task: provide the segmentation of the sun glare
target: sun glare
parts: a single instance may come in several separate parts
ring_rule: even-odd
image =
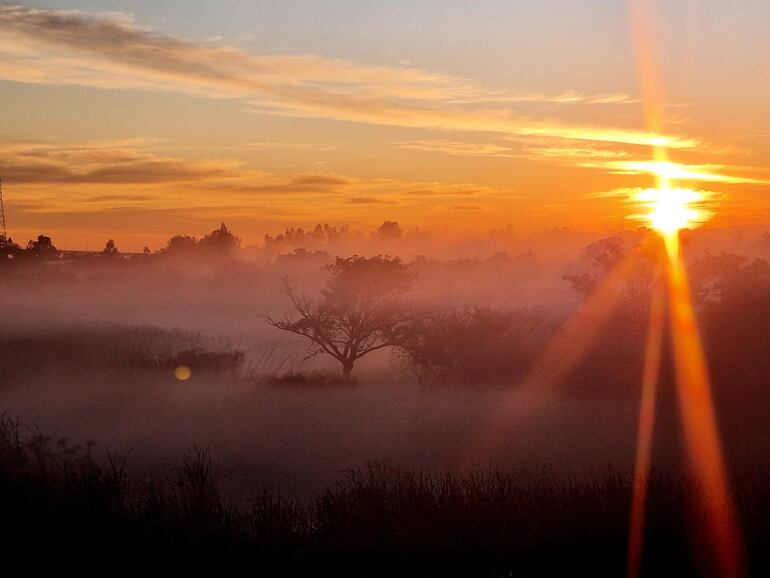
[[[696,227],[708,220],[710,213],[706,210],[699,208],[704,200],[704,193],[690,189],[676,188],[655,188],[643,190],[637,194],[636,200],[651,210],[645,216],[655,230],[667,237],[674,235],[683,229]]]

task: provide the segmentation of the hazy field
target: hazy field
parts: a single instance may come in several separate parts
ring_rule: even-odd
[[[639,391],[637,372],[641,351],[624,361],[600,356],[616,338],[599,336],[587,361],[554,390],[516,390],[526,372],[494,384],[462,381],[421,384],[403,359],[387,349],[364,358],[356,369],[357,384],[317,386],[268,381],[287,372],[339,371],[333,360],[320,355],[303,362],[308,346],[304,339],[270,328],[262,317],[290,311],[280,280],[285,274],[304,292],[315,294],[325,278],[317,263],[261,261],[254,259],[218,262],[160,259],[144,262],[58,264],[13,272],[4,278],[2,378],[0,404],[7,414],[52,434],[80,441],[91,439],[120,453],[130,452],[130,463],[142,468],[174,463],[181,452],[195,444],[212,449],[212,454],[238,484],[247,480],[305,491],[331,483],[341,469],[388,457],[408,465],[458,469],[473,464],[552,464],[559,469],[584,470],[611,464],[624,470],[632,463]],[[424,267],[413,292],[416,299],[433,307],[462,307],[472,304],[505,308],[536,308],[559,324],[581,301],[562,277],[566,272],[592,268],[570,237],[547,249],[548,258],[537,257],[537,239],[517,248],[525,254],[534,247],[534,256],[492,259],[488,256]],[[756,436],[754,411],[765,392],[717,382],[727,420],[731,405],[741,405],[740,419],[726,422],[727,441],[740,447],[730,458],[749,462],[765,450],[765,436]],[[244,363],[230,370],[194,371],[190,381],[175,381],[172,367],[148,366],[148,358],[196,347],[218,351],[244,351]],[[663,467],[679,458],[675,403],[670,381],[664,385],[657,463]],[[629,328],[620,329],[621,340],[630,338]],[[715,244],[706,236],[694,246],[702,245]],[[476,346],[470,341],[463,343],[469,352]],[[746,444],[747,431],[757,438]],[[504,414],[496,411],[508,400]]]
[[[166,548],[166,563],[176,571],[192,566],[259,568],[302,574],[319,567],[350,575],[451,573],[493,575],[512,567],[544,577],[568,568],[614,576],[622,566],[635,446],[645,334],[647,268],[616,282],[617,306],[610,315],[594,319],[560,349],[548,352],[568,318],[588,304],[585,288],[602,281],[608,256],[632,250],[639,236],[579,239],[567,235],[538,253],[536,244],[456,259],[421,257],[406,262],[415,279],[403,306],[416,308],[438,325],[420,352],[449,354],[450,364],[428,372],[406,348],[384,348],[356,362],[353,383],[338,381],[339,364],[324,354],[308,357],[308,340],[270,327],[265,318],[292,314],[282,279],[286,277],[299,295],[317,296],[329,277],[330,254],[278,256],[251,251],[219,259],[159,256],[112,260],[80,259],[6,268],[1,279],[0,406],[5,416],[1,483],[14,508],[35,512],[29,520],[98,542],[106,540],[92,529],[103,524],[138,549]],[[768,246],[747,234],[739,245],[726,233],[692,238],[688,250],[695,298],[713,379],[721,432],[751,550],[760,551],[767,535],[762,520],[770,502],[765,489],[770,432],[766,416],[770,387]],[[681,528],[700,506],[699,490],[686,473],[671,361],[664,357],[653,454],[654,476],[647,567],[677,568],[681,576],[694,572]],[[92,512],[98,519],[79,517],[78,530],[66,525],[70,508]],[[539,381],[544,369],[565,366],[557,382]],[[190,366],[192,376],[183,382],[174,375],[178,366]],[[114,564],[113,545],[104,543],[104,564]],[[580,359],[570,361],[572,348],[586,344]],[[765,557],[755,554],[753,562],[759,569]]]

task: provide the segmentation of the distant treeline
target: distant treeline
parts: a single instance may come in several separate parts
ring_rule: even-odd
[[[202,253],[226,255],[240,248],[241,241],[222,223],[219,228],[199,239],[184,235],[177,235],[170,238],[166,246],[158,252],[162,254],[191,255],[197,253]],[[55,246],[51,237],[40,234],[36,240],[29,240],[24,248],[10,238],[6,239],[0,235],[0,262],[39,262],[48,261],[60,258],[68,254],[85,253],[90,252],[75,252],[63,251]],[[101,251],[91,253],[89,255],[110,258],[115,258],[121,254],[114,240],[109,238]],[[142,254],[148,256],[153,253],[148,247],[144,247]]]

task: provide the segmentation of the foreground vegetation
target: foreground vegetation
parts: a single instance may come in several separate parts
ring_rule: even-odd
[[[215,572],[273,575],[432,576],[620,576],[623,571],[630,483],[625,476],[610,470],[585,479],[558,476],[546,468],[530,471],[480,471],[459,475],[409,471],[385,462],[371,463],[363,470],[345,472],[341,480],[305,502],[263,489],[252,501],[235,504],[222,493],[210,458],[205,451],[191,451],[178,469],[162,474],[128,475],[125,460],[114,456],[96,460],[89,447],[72,446],[64,440],[55,441],[7,419],[0,424],[0,508],[3,545],[31,572],[52,566],[62,573],[111,575],[132,573],[140,569],[163,575]],[[699,506],[698,492],[684,475],[655,473],[652,478],[649,519],[643,576],[672,576],[709,575],[696,559],[710,548],[692,530],[691,515]],[[766,575],[770,518],[770,477],[766,472],[739,480],[737,490],[754,575]]]

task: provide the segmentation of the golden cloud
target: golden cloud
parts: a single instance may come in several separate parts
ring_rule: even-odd
[[[121,88],[176,91],[208,98],[234,98],[251,103],[257,110],[289,115],[313,116],[366,123],[451,131],[469,131],[512,135],[685,148],[698,147],[699,141],[685,137],[649,133],[645,130],[566,123],[557,119],[530,118],[488,105],[527,102],[604,105],[634,102],[623,94],[587,95],[573,91],[550,96],[541,94],[519,95],[490,90],[469,80],[409,67],[368,66],[314,55],[252,55],[240,49],[184,40],[154,33],[125,16],[89,14],[75,11],[58,11],[16,6],[0,6],[0,21],[5,39],[0,50],[0,78],[26,83],[74,84],[108,89]]]
[[[602,168],[620,174],[648,174],[661,176],[674,180],[688,181],[715,182],[731,184],[770,184],[770,180],[763,178],[725,174],[723,170],[741,170],[740,166],[731,168],[724,165],[686,164],[665,161],[640,160],[626,160],[622,161],[609,161],[597,163],[582,163],[581,166],[592,168]]]
[[[448,198],[472,194],[497,198],[513,198],[505,189],[465,183],[409,182],[387,179],[367,179],[330,173],[304,173],[278,174],[252,170],[231,159],[194,160],[158,154],[152,141],[135,140],[91,141],[76,143],[9,143],[0,145],[0,170],[13,190],[22,193],[25,200],[23,205],[10,199],[16,209],[28,212],[70,212],[75,206],[79,212],[135,209],[191,211],[258,210],[272,214],[286,210],[288,205],[312,212],[312,207],[371,205],[430,206]]]

